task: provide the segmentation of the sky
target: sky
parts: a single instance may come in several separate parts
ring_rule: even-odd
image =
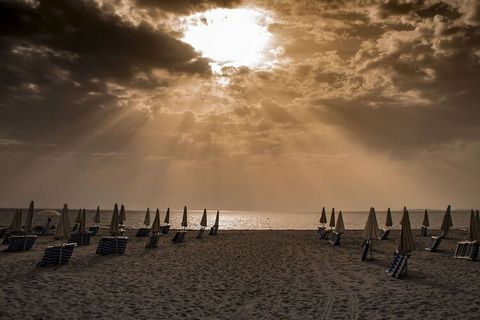
[[[20,1],[0,0],[0,207],[26,206],[34,198],[38,207],[61,207],[65,201],[72,207],[112,207],[116,201],[132,209],[182,207],[239,210],[318,210],[323,206],[349,210],[396,208],[445,208],[449,203],[455,208],[480,207],[480,3],[476,0],[357,1],[265,0],[122,0]]]

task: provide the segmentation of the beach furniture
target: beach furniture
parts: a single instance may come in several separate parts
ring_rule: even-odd
[[[428,246],[424,249],[431,252],[436,252],[443,238],[444,237],[438,236],[431,236],[430,239]]]
[[[205,229],[201,228],[203,229],[199,229],[198,233],[196,237],[198,239],[203,239],[204,237],[204,233]]]
[[[462,241],[458,243],[454,254],[454,258],[466,259],[471,260],[477,260],[478,255],[479,251],[479,245],[477,241]]]
[[[175,243],[180,243],[184,242],[185,237],[186,233],[186,231],[177,231],[172,239],[172,242]]]
[[[170,225],[163,225],[161,226],[160,227],[160,233],[163,234],[168,234],[170,229]]]
[[[424,217],[421,228],[421,234],[423,237],[427,237],[428,236],[429,218],[428,213],[426,208],[424,212]]]
[[[139,229],[136,234],[136,237],[148,237],[150,233],[151,229],[149,228],[145,228],[143,227]]]
[[[157,248],[158,241],[160,237],[160,235],[158,234],[152,234],[149,238],[147,242],[146,247],[147,249],[156,248]]]
[[[421,235],[424,237],[428,237],[428,230],[427,226],[421,226]]]
[[[218,227],[212,226],[210,229],[209,235],[212,236],[213,236],[217,235],[218,231]]]
[[[321,233],[320,234],[320,239],[328,240],[332,231],[332,229],[326,229]]]
[[[333,231],[332,234],[330,241],[331,244],[337,246],[335,245],[340,245],[341,235],[342,234],[335,231]]]
[[[387,240],[388,238],[389,232],[390,234],[390,229],[385,228],[380,231],[380,235],[379,240]]]
[[[370,260],[373,256],[373,252],[372,250],[373,244],[373,240],[379,239],[379,229],[375,211],[375,209],[371,206],[370,210],[363,233],[363,239],[365,240],[362,246],[362,250],[361,261],[365,261],[369,260],[368,253],[370,253]]]
[[[407,266],[408,258],[409,256],[405,254],[401,254],[398,250],[396,250],[393,256],[393,258],[391,262],[387,267],[386,273],[390,276],[391,276],[397,279],[403,275],[405,275],[407,271]]]
[[[69,242],[72,243],[74,243],[80,246],[89,245],[90,245],[90,241],[92,234],[91,232],[76,232],[70,234],[70,238]]]
[[[100,254],[104,255],[109,254],[124,254],[128,241],[128,237],[124,236],[105,236],[101,238],[96,251],[96,254]]]
[[[362,246],[361,262],[362,261],[367,261],[368,253],[370,253],[370,259],[372,258],[371,243],[371,241],[369,240],[365,240]]]
[[[6,249],[2,251],[9,252],[27,251],[32,248],[38,236],[34,235],[29,234],[31,235],[11,235],[9,239],[9,245],[7,249]]]
[[[50,265],[63,265],[69,262],[75,248],[77,244],[75,243],[67,243],[65,244],[48,246],[44,253],[42,260],[36,265],[42,267]]]
[[[98,232],[100,227],[99,225],[95,225],[90,227],[89,226],[89,231],[92,235],[93,236],[97,235]]]

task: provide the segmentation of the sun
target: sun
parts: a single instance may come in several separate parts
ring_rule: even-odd
[[[213,60],[213,70],[215,67],[232,66],[237,67],[242,66],[253,67],[260,67],[268,63],[271,58],[272,33],[267,28],[272,22],[271,16],[266,12],[250,8],[240,8],[236,9],[213,9],[202,13],[198,13],[185,18],[184,23],[185,29],[182,41],[191,45],[205,57]]]

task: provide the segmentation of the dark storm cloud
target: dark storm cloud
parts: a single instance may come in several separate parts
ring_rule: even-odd
[[[176,13],[181,14],[190,14],[194,12],[204,11],[213,8],[217,7],[224,8],[231,8],[236,6],[243,2],[241,0],[137,0],[136,2],[143,7],[160,9],[164,11]]]
[[[159,83],[151,74],[152,70],[163,69],[173,73],[194,74],[207,77],[211,74],[208,61],[200,56],[192,47],[174,38],[162,30],[156,30],[146,24],[132,25],[117,16],[103,12],[93,1],[53,1],[43,0],[33,5],[22,1],[0,1],[0,99],[0,135],[25,140],[37,139],[49,140],[56,136],[63,136],[79,123],[83,123],[94,128],[103,117],[97,114],[113,116],[119,112],[100,110],[120,100],[118,94],[111,89],[112,85],[153,89],[167,85],[164,81]],[[138,78],[138,73],[143,73],[144,77]]]

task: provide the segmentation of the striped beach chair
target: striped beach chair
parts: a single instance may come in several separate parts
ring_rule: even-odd
[[[89,245],[90,245],[90,242],[92,234],[91,232],[86,232],[84,233],[71,233],[70,238],[70,243],[75,243],[80,246]]]
[[[408,255],[401,254],[397,251],[395,251],[393,258],[391,262],[387,267],[386,273],[390,276],[397,279],[402,276],[406,274],[408,258]]]
[[[63,265],[68,263],[73,253],[74,249],[77,245],[76,243],[66,243],[68,244],[56,245],[48,246],[41,261],[36,266],[42,267],[52,265]]]
[[[160,228],[160,233],[163,234],[168,234],[170,229],[170,225],[162,225]]]
[[[471,261],[477,260],[477,259],[479,252],[479,245],[477,241],[462,241],[458,243],[454,254],[454,258],[464,259],[473,260]]]
[[[152,234],[149,238],[148,240],[145,248],[148,249],[157,248],[157,246],[160,236],[159,234]]]
[[[381,234],[379,238],[379,240],[387,240],[390,232],[390,229],[383,229],[382,231],[381,229]]]
[[[444,237],[438,236],[431,236],[430,239],[428,246],[424,249],[431,252],[435,252],[437,251],[440,244],[443,238]]]
[[[196,237],[198,239],[203,239],[204,237],[204,235],[205,229],[201,228],[201,230],[200,228]]]
[[[174,237],[172,238],[172,242],[175,243],[180,243],[184,242],[186,233],[186,231],[177,231]]]
[[[105,236],[101,238],[96,251],[96,254],[106,255],[109,254],[120,254],[120,255],[124,254],[128,241],[128,237],[126,236]]]
[[[137,231],[136,236],[137,237],[148,237],[150,233],[151,229],[149,228],[141,228]]]
[[[218,233],[218,227],[213,226],[210,228],[209,235],[212,236],[216,236]]]
[[[340,245],[341,235],[341,233],[336,233],[338,232],[334,231],[331,233],[330,242],[331,244],[335,246]]]
[[[9,239],[9,245],[7,249],[3,250],[3,251],[7,252],[11,252],[28,251],[32,248],[36,241],[37,237],[36,235],[11,235]]]
[[[100,227],[99,225],[96,225],[89,227],[89,232],[91,232],[92,236],[98,235],[97,234],[98,232]]]

